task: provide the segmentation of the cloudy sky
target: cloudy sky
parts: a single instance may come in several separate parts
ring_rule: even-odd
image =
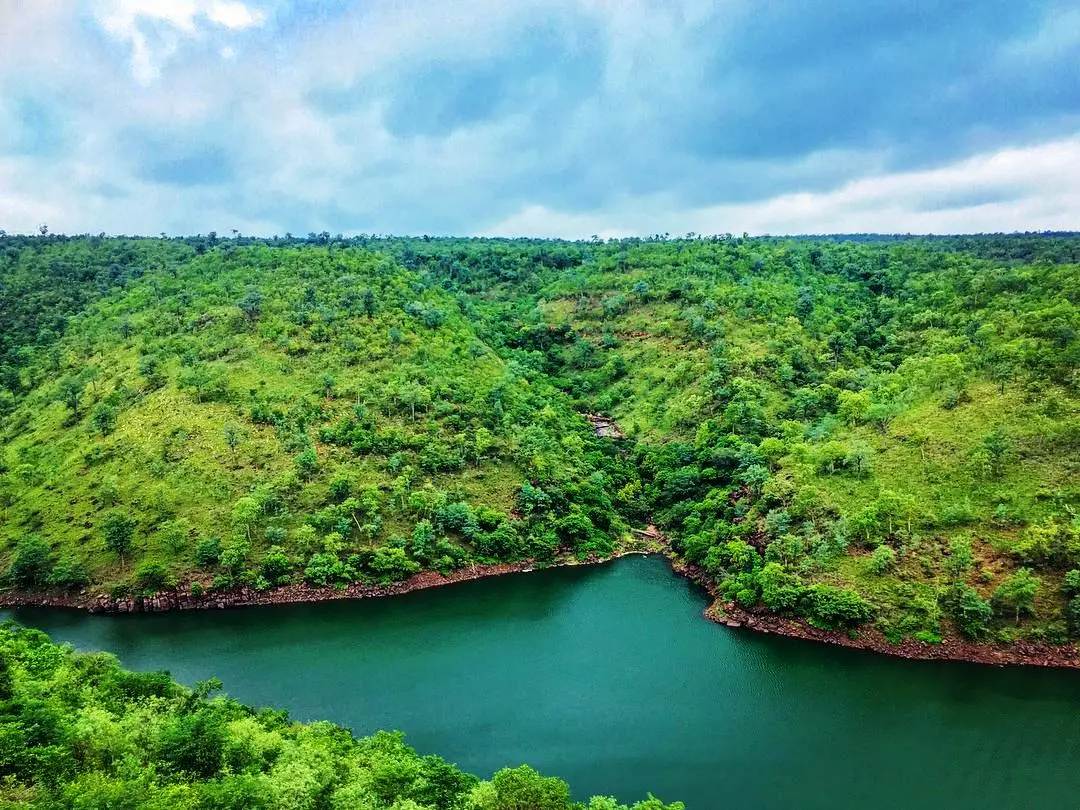
[[[126,233],[290,232],[541,235],[576,237],[668,233],[951,232],[1080,228],[1080,5],[1066,2],[873,0],[802,2],[664,0],[460,0],[452,3],[307,0],[0,0],[0,230]]]

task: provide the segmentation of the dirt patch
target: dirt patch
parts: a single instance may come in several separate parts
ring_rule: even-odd
[[[625,435],[613,418],[598,414],[590,414],[585,414],[586,419],[590,422],[594,429],[595,433],[598,437],[612,439],[624,439]]]

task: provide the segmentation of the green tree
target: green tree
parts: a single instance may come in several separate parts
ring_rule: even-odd
[[[91,421],[94,427],[103,436],[112,433],[115,428],[117,416],[116,408],[111,404],[107,402],[98,402],[91,411]]]
[[[1015,616],[1015,621],[1018,625],[1021,614],[1029,614],[1033,611],[1036,597],[1042,581],[1028,568],[1020,568],[1004,580],[995,591],[993,596],[994,602],[1002,608],[1013,612]]]
[[[252,323],[258,319],[262,311],[263,296],[258,288],[252,287],[247,290],[244,295],[237,303],[237,305],[249,323]]]
[[[961,632],[966,636],[973,639],[980,639],[986,636],[989,629],[989,623],[993,615],[993,609],[990,603],[982,598],[975,589],[964,583],[958,582],[952,587],[948,601],[951,614]]]
[[[569,810],[571,806],[569,788],[565,782],[555,777],[545,777],[529,766],[523,765],[516,768],[505,768],[495,773],[490,782],[482,782],[474,788],[469,802],[478,810]]]
[[[232,459],[234,468],[237,462],[237,449],[241,443],[243,436],[242,428],[236,422],[227,422],[223,427],[223,434],[226,444],[229,449]]]
[[[19,540],[16,545],[15,554],[7,573],[7,579],[19,587],[29,589],[39,588],[46,585],[53,566],[50,548],[41,538],[35,535],[27,535]]]
[[[950,544],[949,554],[945,560],[945,570],[954,581],[961,581],[971,569],[974,558],[970,539],[963,537],[955,537]]]
[[[101,529],[106,548],[118,556],[123,564],[124,558],[130,551],[132,547],[136,525],[135,521],[123,513],[117,512],[111,512],[104,520],[101,525]]]

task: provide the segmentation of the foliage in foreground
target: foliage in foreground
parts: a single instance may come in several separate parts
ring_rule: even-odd
[[[256,711],[225,697],[210,697],[221,684],[207,681],[190,690],[173,682],[166,673],[139,673],[122,670],[109,654],[79,654],[49,641],[45,633],[10,625],[0,626],[0,807],[69,808],[96,810],[211,808],[270,808],[347,810],[585,810],[681,810],[681,803],[669,805],[652,798],[629,807],[601,796],[583,804],[571,801],[567,783],[525,766],[503,769],[484,782],[434,755],[420,756],[397,733],[382,732],[357,740],[345,729],[326,722],[291,723],[284,712],[266,709]]]

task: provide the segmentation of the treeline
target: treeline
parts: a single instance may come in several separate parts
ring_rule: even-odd
[[[628,807],[606,796],[575,803],[565,782],[524,765],[501,770],[488,780],[477,779],[437,756],[416,754],[399,733],[382,732],[356,739],[348,730],[326,722],[302,724],[291,721],[284,711],[267,708],[256,710],[215,694],[222,686],[217,680],[203,681],[190,690],[173,682],[165,672],[134,673],[120,668],[109,654],[79,654],[50,642],[43,633],[9,624],[0,627],[0,807],[96,809],[203,808],[216,810],[265,808],[381,810],[682,810],[682,803],[666,804],[652,797]]]

